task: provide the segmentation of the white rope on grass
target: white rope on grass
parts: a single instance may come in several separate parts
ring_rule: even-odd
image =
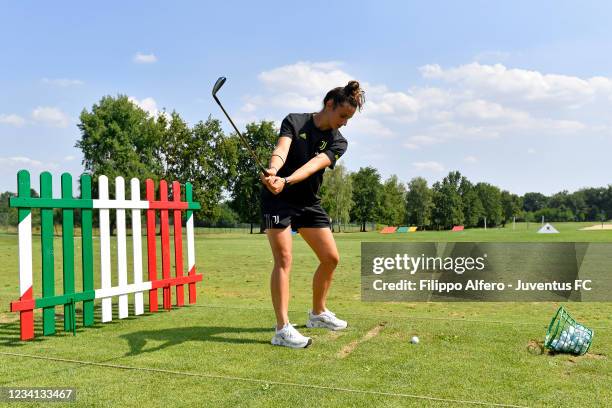
[[[132,366],[68,359],[53,357],[41,356],[18,353],[0,352],[0,355],[28,358],[69,363],[118,369],[159,373],[186,376],[257,383],[271,385],[275,385],[343,392],[372,395],[409,398],[440,402],[498,407],[521,408],[528,408],[523,406],[508,404],[504,404],[480,401],[461,400],[433,397],[421,395],[378,391],[362,390],[349,388],[325,386],[310,384],[286,382],[225,375],[188,372],[172,370],[143,367]]]

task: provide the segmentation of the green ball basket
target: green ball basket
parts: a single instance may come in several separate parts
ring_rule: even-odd
[[[590,348],[594,334],[593,330],[586,327],[575,321],[565,309],[561,305],[549,325],[544,343],[544,347],[554,352],[563,353],[569,353],[577,355],[584,355]]]

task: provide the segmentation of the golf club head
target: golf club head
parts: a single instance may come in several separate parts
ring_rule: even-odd
[[[223,85],[225,83],[226,79],[225,77],[219,77],[214,86],[212,92],[213,97],[217,95],[216,94]]]

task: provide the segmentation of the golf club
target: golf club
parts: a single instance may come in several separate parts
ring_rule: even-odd
[[[239,136],[240,140],[247,149],[263,174],[267,177],[269,174],[251,147],[246,139],[241,133],[236,126],[216,95],[217,93],[226,81],[226,77],[219,77],[214,86],[212,90],[212,95],[215,100],[222,110],[225,115],[228,119]]]

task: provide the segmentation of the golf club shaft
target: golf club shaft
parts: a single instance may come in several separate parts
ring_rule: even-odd
[[[266,169],[248,143],[248,142],[238,129],[229,115],[226,111],[218,98],[215,94],[213,97],[222,110],[225,115],[239,136],[240,140],[247,149],[264,175],[267,176],[269,175]]]

